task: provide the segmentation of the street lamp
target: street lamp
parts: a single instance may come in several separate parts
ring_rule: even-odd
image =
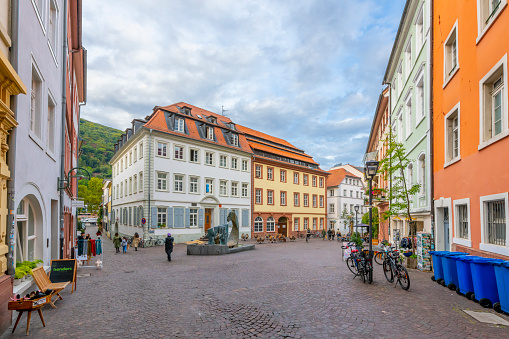
[[[355,224],[357,227],[358,223],[357,218],[357,214],[359,210],[359,205],[355,205],[354,207],[355,213]]]
[[[365,178],[369,183],[369,207],[368,205],[369,211],[369,254],[371,258],[373,254],[372,247],[372,181],[376,175],[379,166],[379,162],[374,160],[370,160],[365,162],[365,166],[364,171]]]

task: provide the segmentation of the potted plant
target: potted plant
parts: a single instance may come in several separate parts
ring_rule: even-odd
[[[350,241],[355,243],[355,244],[357,248],[362,250],[363,248],[363,241],[358,232],[356,232],[350,237]]]
[[[33,262],[36,264],[36,267],[40,267],[43,266],[43,260],[39,259],[37,259]]]
[[[14,277],[15,277],[13,285],[16,286],[18,286],[24,279],[25,274],[24,273],[22,270],[18,270],[18,268],[16,268]]]
[[[416,254],[412,254],[412,252],[410,252],[411,254],[410,256],[406,256],[406,266],[407,268],[416,269],[417,267],[417,256]]]

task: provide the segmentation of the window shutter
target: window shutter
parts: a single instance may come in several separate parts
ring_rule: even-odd
[[[229,210],[222,208],[220,210],[220,224],[226,224],[227,222],[227,211]]]
[[[200,228],[204,227],[204,209],[202,208],[201,207],[198,211],[198,225]]]
[[[174,210],[174,227],[177,228],[184,228],[184,208],[179,208],[175,207]]]
[[[152,228],[157,228],[157,207],[151,207],[151,224]]]
[[[249,226],[249,210],[247,209],[243,209],[242,212],[242,226]]]
[[[172,228],[174,227],[173,222],[173,207],[169,207],[167,210],[167,227]]]
[[[190,227],[190,208],[186,208],[185,211],[185,227],[188,228]]]
[[[138,208],[136,207],[133,208],[134,214],[134,226],[138,226]]]

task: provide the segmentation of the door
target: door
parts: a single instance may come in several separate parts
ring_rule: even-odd
[[[205,224],[204,229],[206,235],[208,229],[211,227],[211,223],[212,209],[206,208],[205,211]]]
[[[444,250],[448,251],[450,250],[449,227],[449,217],[448,208],[444,208],[444,217],[443,221],[444,227],[444,246],[445,246]]]
[[[280,217],[282,218],[279,218],[277,226],[278,228],[278,233],[281,234],[286,237],[287,235],[288,237],[287,228],[287,219],[284,217]]]

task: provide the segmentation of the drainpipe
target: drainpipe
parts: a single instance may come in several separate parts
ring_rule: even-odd
[[[14,250],[15,242],[10,240],[15,233],[15,216],[16,206],[14,205],[15,195],[15,166],[16,142],[17,128],[13,128],[8,138],[9,150],[7,154],[7,164],[10,171],[10,180],[7,180],[7,207],[9,212],[7,216],[6,235],[5,242],[8,247],[7,264],[7,274],[13,276],[15,272],[14,265]],[[14,69],[18,72],[18,49],[19,33],[18,29],[19,21],[19,0],[11,0],[11,35],[13,43],[11,47],[11,53],[10,62]],[[17,96],[11,96],[11,102],[12,110],[14,114],[14,117],[17,121]]]
[[[391,101],[392,93],[392,83],[390,82],[385,82],[384,80],[383,85],[388,85],[389,87],[388,109],[389,121],[389,137],[392,138],[392,111],[391,113],[392,105]],[[392,176],[393,175],[389,176],[389,197],[393,196],[392,195]],[[390,231],[391,227],[391,219],[389,216],[388,221],[388,228]],[[392,201],[392,199],[389,199],[389,209],[390,209]],[[390,162],[392,165],[392,156],[390,156]],[[393,236],[393,240],[394,238],[394,234],[390,234]],[[398,246],[396,242],[396,244],[396,249]]]
[[[152,133],[152,129],[150,129],[149,140],[149,156],[148,160],[149,164],[148,183],[148,209],[147,214],[148,218],[147,218],[149,221],[147,227],[147,234],[148,232],[148,228],[152,227],[151,226],[152,221],[151,204],[151,184],[150,186],[151,180],[150,181],[151,175],[151,159],[152,139],[151,140]],[[145,226],[144,229],[144,239],[146,238],[145,235]]]
[[[433,249],[436,249],[435,238],[435,226],[434,201],[434,154],[433,150],[434,140],[433,128],[434,124],[433,107],[433,81],[427,81],[430,85],[429,95],[430,99],[429,115],[430,123],[430,180],[430,197],[431,231],[431,235],[432,239]],[[431,20],[430,21],[431,25],[430,30],[430,58],[429,62],[430,66],[430,80],[433,79],[433,71],[434,67],[433,58],[434,53],[433,51],[434,35],[433,37],[434,31],[433,21],[434,13],[434,1],[432,0],[430,3]]]
[[[64,7],[63,11],[64,15],[63,32],[62,57],[62,104],[61,139],[61,163],[60,178],[65,178],[65,141],[66,119],[66,82],[67,52],[67,9],[68,1],[64,0]],[[60,230],[60,259],[64,259],[64,190],[59,188],[60,197],[59,200]]]

